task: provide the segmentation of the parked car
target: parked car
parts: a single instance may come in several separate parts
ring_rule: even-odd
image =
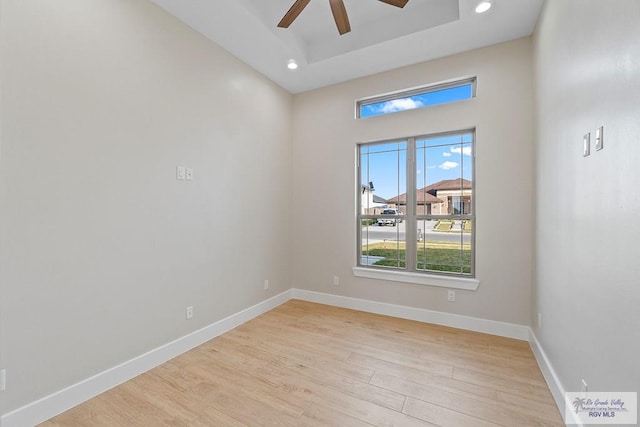
[[[393,215],[402,215],[402,212],[396,209],[384,209],[381,213],[381,215],[387,215],[387,217],[381,217],[377,218],[377,224],[380,226],[389,225],[394,226],[398,223],[402,223],[402,218],[398,217],[390,217]]]

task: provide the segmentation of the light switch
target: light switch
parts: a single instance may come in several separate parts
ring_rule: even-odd
[[[583,156],[586,157],[590,155],[590,133],[588,133],[584,135],[583,140]]]
[[[186,168],[186,180],[193,180],[193,169],[191,168]]]
[[[603,125],[596,130],[595,143],[595,149],[598,151],[603,149]]]
[[[177,166],[176,171],[176,179],[181,180],[185,180],[186,172],[186,168],[182,166]]]

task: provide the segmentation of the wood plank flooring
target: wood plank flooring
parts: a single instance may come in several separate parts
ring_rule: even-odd
[[[42,426],[247,426],[268,425],[297,426],[368,426],[372,425],[421,426],[560,426],[564,425],[527,342],[300,301],[292,300],[271,311],[162,365],[46,422]]]

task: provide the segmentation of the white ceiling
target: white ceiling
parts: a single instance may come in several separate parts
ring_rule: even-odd
[[[295,0],[151,0],[173,15],[292,93],[298,93],[368,75],[530,35],[533,31],[543,0],[493,0],[493,8],[480,16],[473,11],[479,0],[411,0],[402,10],[375,0],[344,0],[351,25],[351,32],[339,37],[331,12],[328,0],[312,0],[288,29],[277,28],[277,24]],[[286,66],[289,59],[295,59],[300,67],[292,72]]]

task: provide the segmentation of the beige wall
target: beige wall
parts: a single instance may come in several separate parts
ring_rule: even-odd
[[[305,93],[294,97],[146,1],[108,0],[50,2],[0,0],[1,80],[0,185],[0,367],[8,370],[8,388],[0,397],[2,414],[84,379],[292,287],[528,325],[541,312],[543,327],[534,329],[566,389],[573,391],[584,377],[593,390],[636,390],[640,375],[634,358],[640,350],[633,331],[640,330],[637,249],[640,203],[633,185],[640,180],[637,107],[640,94],[639,29],[640,7],[635,0],[612,2],[605,11],[595,0],[547,1],[533,41],[526,38]],[[355,263],[355,143],[471,127],[477,127],[476,192],[477,277],[482,281],[477,291],[457,291],[457,302],[447,303],[446,289],[352,277]],[[479,96],[471,101],[361,120],[353,120],[355,99],[438,81],[477,75]],[[605,150],[585,159],[580,154],[581,135],[605,124]],[[177,164],[194,168],[194,182],[175,181]],[[185,306],[195,305],[195,319],[184,321]],[[596,212],[615,212],[615,227]],[[271,290],[262,290],[263,279],[270,279]],[[332,286],[333,275],[340,275],[340,287]]]
[[[467,315],[525,325],[529,325],[532,266],[532,216],[533,210],[532,137],[532,70],[530,37],[442,59],[399,69],[294,96],[293,204],[292,285],[298,288]],[[477,291],[458,291],[456,303],[447,303],[446,289],[353,277],[352,268],[356,264],[355,193],[355,145],[360,142],[469,128],[475,126],[477,130],[476,190],[477,232],[477,277],[482,281]],[[359,120],[354,119],[355,99],[450,79],[470,76],[478,76],[477,98],[470,101]],[[332,286],[333,275],[340,276],[340,287]]]
[[[537,180],[536,275],[532,314],[535,320],[538,312],[542,314],[542,328],[535,328],[535,333],[550,359],[566,391],[580,391],[580,379],[585,379],[592,391],[640,391],[640,369],[637,361],[640,350],[640,264],[638,260],[640,236],[640,196],[637,185],[640,180],[640,143],[640,14],[640,3],[636,0],[618,0],[604,3],[596,0],[546,1],[535,33],[534,56],[536,88]],[[582,157],[582,136],[602,125],[605,129],[605,150],[595,151],[587,158]]]
[[[1,34],[2,46],[2,108],[0,288],[0,367],[7,369],[7,390],[0,394],[0,413],[4,413],[84,379],[290,288],[289,243],[292,96],[147,1],[115,0],[66,0],[62,1],[2,0]],[[196,177],[191,183],[175,180],[176,165],[192,166]],[[195,305],[195,317],[191,322],[184,319],[186,305]],[[262,290],[263,279],[270,279],[270,290]]]

